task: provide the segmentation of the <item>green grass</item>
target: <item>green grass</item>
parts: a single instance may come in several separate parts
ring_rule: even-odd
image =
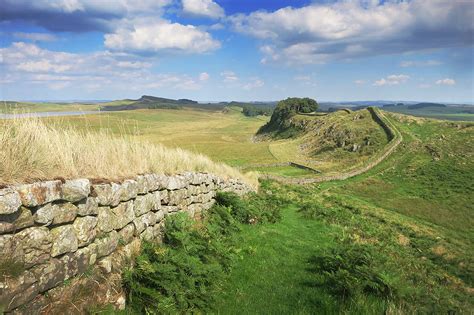
[[[368,314],[380,314],[385,312],[420,313],[443,313],[452,310],[463,313],[473,306],[468,290],[472,282],[472,256],[467,249],[473,245],[450,237],[442,227],[376,206],[354,195],[341,194],[338,186],[323,188],[318,186],[304,187],[271,184],[263,189],[271,189],[273,194],[288,196],[294,203],[284,208],[282,221],[272,225],[263,225],[258,227],[244,226],[239,239],[241,257],[217,296],[216,313],[225,314],[312,314],[316,313],[333,314],[347,313]],[[321,256],[331,260],[331,252],[344,252],[353,247],[356,254],[359,247],[367,249],[369,269],[353,276],[353,280],[341,278],[343,273],[334,278],[331,274],[323,273],[313,265]],[[385,297],[365,290],[365,281],[379,281],[390,288]],[[317,206],[312,219],[297,210],[303,202]],[[348,297],[335,291],[335,287],[344,288],[351,293]],[[357,257],[348,256],[346,263],[349,267],[356,263]]]
[[[216,313],[227,314],[275,314],[312,313],[317,298],[325,304],[334,307],[326,293],[312,290],[307,284],[311,277],[307,270],[309,266],[308,260],[312,254],[319,249],[329,247],[332,242],[332,228],[320,222],[304,220],[295,212],[296,208],[292,206],[284,209],[282,222],[271,225],[264,225],[258,228],[251,226],[246,226],[242,228],[240,244],[241,259],[234,269],[217,297]]]
[[[256,171],[262,173],[266,173],[270,174],[283,176],[288,177],[298,177],[307,176],[305,177],[311,176],[315,174],[313,171],[311,171],[293,166],[289,165],[287,166],[270,166],[262,167],[246,168],[246,170],[251,170]]]

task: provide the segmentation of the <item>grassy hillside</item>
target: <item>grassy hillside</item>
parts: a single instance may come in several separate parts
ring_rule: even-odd
[[[414,118],[393,114],[391,118],[403,134],[404,142],[390,157],[369,172],[348,180],[303,186],[285,185],[269,182],[263,188],[291,199],[285,208],[282,222],[257,229],[245,228],[241,236],[242,258],[222,288],[217,306],[219,313],[289,313],[296,309],[301,314],[342,312],[371,314],[390,313],[468,313],[473,308],[474,258],[472,251],[474,243],[472,208],[474,201],[474,125],[467,123],[462,124]]]

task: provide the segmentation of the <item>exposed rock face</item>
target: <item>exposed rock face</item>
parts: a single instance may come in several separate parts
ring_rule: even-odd
[[[121,271],[119,261],[128,262],[132,256],[137,254],[142,240],[159,242],[162,238],[165,216],[178,212],[185,212],[192,216],[198,215],[213,205],[216,190],[233,191],[243,195],[251,190],[248,186],[235,180],[224,180],[209,174],[187,173],[181,175],[173,176],[150,174],[143,175],[118,183],[92,184],[88,179],[58,180],[34,183],[0,189],[0,262],[15,264],[21,267],[20,275],[0,277],[0,306],[6,306],[6,312],[36,314],[64,298],[61,292],[65,292],[69,289],[62,285],[66,279],[79,283],[85,279],[77,276],[91,268],[96,268],[104,279],[115,279],[119,290]],[[97,289],[102,291],[103,300],[120,308],[124,308],[123,292],[112,294],[105,284]]]

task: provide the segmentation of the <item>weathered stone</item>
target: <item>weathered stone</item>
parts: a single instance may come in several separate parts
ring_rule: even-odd
[[[77,216],[78,208],[74,205],[70,203],[66,203],[58,204],[49,203],[37,209],[33,216],[35,222],[46,225],[54,224],[58,224],[70,222],[74,221],[75,217]]]
[[[192,195],[197,195],[199,193],[198,188],[199,190],[198,186],[192,185],[190,185],[187,187],[188,197],[194,196]]]
[[[31,227],[25,229],[14,235],[14,248],[15,252],[10,254],[12,255],[8,257],[16,257],[17,260],[25,263],[25,267],[29,267],[47,261],[50,257],[50,252],[52,244],[52,237],[47,227]]]
[[[159,192],[161,201],[162,202],[160,203],[165,205],[169,203],[169,191],[167,190],[160,190]]]
[[[162,189],[166,187],[165,183],[163,183],[163,178],[167,178],[165,176],[161,176],[156,174],[146,174],[144,176],[147,182],[149,191],[155,191],[159,189]]]
[[[59,204],[55,205],[56,209],[55,215],[52,222],[53,225],[58,224],[66,223],[74,221],[77,215],[78,209],[76,206],[70,203],[61,203],[63,204]]]
[[[130,202],[126,202],[122,203],[116,207],[111,209],[116,218],[115,220],[114,220],[116,224],[115,223],[114,229],[120,229],[122,228],[135,219],[134,206],[133,201],[128,201]]]
[[[53,241],[51,249],[51,256],[55,257],[62,254],[76,251],[78,248],[78,240],[74,229],[72,225],[66,225],[60,226],[52,229],[51,233]]]
[[[140,239],[149,242],[154,240],[154,232],[153,227],[149,226],[140,234]]]
[[[203,204],[203,206],[202,204],[203,210],[208,210],[215,204],[215,200],[212,200],[208,202]]]
[[[112,196],[112,189],[110,184],[95,184],[93,185],[92,186],[92,194],[95,195],[95,199],[96,198],[99,205],[104,206],[110,205]]]
[[[149,187],[147,179],[144,175],[140,175],[136,177],[137,188],[138,194],[145,194],[149,192]]]
[[[93,197],[89,197],[89,198],[83,200],[79,203],[77,204],[78,210],[78,216],[97,215],[98,213],[98,202],[97,198]]]
[[[94,243],[97,247],[97,258],[100,258],[108,255],[114,251],[117,248],[118,244],[119,236],[117,232],[116,231],[112,231],[105,236],[101,238],[95,240]]]
[[[186,182],[182,176],[176,175],[177,176],[172,176],[168,177],[168,182],[166,188],[169,190],[175,190],[182,189],[186,187]]]
[[[10,188],[6,188],[4,189],[0,189],[0,215],[11,214],[17,212],[22,203],[20,198],[20,194],[16,191]]]
[[[178,189],[180,190],[175,190],[169,191],[169,200],[168,204],[171,205],[176,205],[174,206],[182,205],[186,204],[185,199],[187,195],[187,191],[184,189]]]
[[[138,185],[136,181],[134,180],[125,180],[122,184],[121,186],[120,201],[127,201],[131,199],[136,198],[138,193]]]
[[[152,210],[155,211],[161,209],[161,202],[162,196],[161,198],[161,193],[160,191],[156,191],[152,193],[151,192],[152,206]]]
[[[102,272],[107,274],[112,272],[112,258],[110,257],[105,257],[101,259],[96,263]]]
[[[114,214],[111,210],[111,208],[107,206],[103,206],[105,207],[98,207],[98,226],[97,224],[98,229],[102,232],[108,232],[113,231],[114,227],[118,225],[118,220]]]
[[[73,255],[73,259],[76,261],[77,267],[77,272],[80,273],[84,273],[90,265],[91,265],[95,264],[97,257],[97,247],[96,245],[92,246],[93,245],[78,249]]]
[[[38,282],[39,292],[44,292],[52,288],[57,286],[63,282],[66,278],[65,269],[63,263],[58,259],[53,259],[48,260],[45,264],[42,264],[34,267],[32,270]]]
[[[14,212],[16,213],[0,215],[0,234],[16,231],[28,227],[33,226],[34,224],[33,216],[31,212],[28,208],[21,206],[18,212]]]
[[[156,218],[156,214],[153,212],[148,212],[148,213],[141,215],[143,216],[138,217],[133,221],[135,228],[135,230],[137,235],[144,231],[147,227],[155,224],[157,220]]]
[[[35,222],[40,223],[38,224],[50,225],[52,222],[57,212],[57,206],[52,204],[53,203],[49,203],[37,209],[33,217]]]
[[[16,187],[23,205],[27,207],[33,207],[45,204],[54,201],[61,199],[61,181],[55,180],[56,181],[37,182],[39,183],[21,185]]]
[[[102,184],[92,185],[95,196],[96,195],[99,205],[108,206],[106,205],[115,206],[119,205],[121,194],[121,185],[114,183],[109,184]]]
[[[155,212],[156,219],[155,217],[156,220],[156,223],[161,222],[165,216],[166,215],[165,211],[161,210],[157,212]]]
[[[2,311],[8,312],[34,299],[39,293],[39,287],[35,276],[31,271],[26,271],[21,275],[14,278],[4,278],[0,284],[0,304],[3,308],[2,307]]]
[[[88,197],[90,193],[90,181],[87,179],[75,179],[73,180],[66,180],[62,187],[62,199],[68,201],[72,202],[76,202]]]
[[[120,230],[118,231],[121,242],[125,243],[126,244],[130,243],[133,240],[135,232],[135,225],[132,223],[129,224]]]
[[[84,217],[79,217],[74,221],[73,226],[76,235],[78,240],[78,247],[82,247],[91,243],[97,235],[97,231],[96,226],[97,226],[98,218],[91,216],[86,216]]]
[[[135,214],[137,217],[148,212],[152,210],[153,207],[155,202],[153,199],[153,195],[151,194],[146,194],[148,195],[139,196],[135,199],[134,204],[134,210]]]
[[[80,272],[79,269],[79,257],[81,260],[81,267],[84,268],[83,270],[88,267],[87,262],[87,258],[82,256],[77,256],[77,250],[75,253],[71,253],[63,255],[60,259],[61,264],[64,271],[64,280],[70,279],[71,278],[75,276]]]

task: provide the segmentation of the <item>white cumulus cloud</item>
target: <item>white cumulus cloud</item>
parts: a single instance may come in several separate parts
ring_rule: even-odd
[[[284,60],[288,63],[322,63],[336,59],[343,59],[417,51],[427,49],[471,45],[474,28],[472,21],[474,14],[474,7],[470,1],[411,0],[407,1],[368,1],[362,0],[342,1],[327,3],[315,3],[299,8],[287,7],[271,12],[262,10],[246,14],[237,14],[228,18],[236,31],[261,39],[264,57],[262,63]]]
[[[113,33],[105,35],[105,46],[111,50],[120,51],[131,51],[139,53],[156,53],[162,51],[180,51],[184,53],[203,53],[214,50],[220,47],[220,42],[212,38],[210,34],[191,25],[184,25],[163,20],[146,23],[138,23],[129,28],[126,27],[119,29]]]
[[[224,17],[225,15],[224,9],[212,0],[183,0],[182,2],[183,8],[183,12],[190,15],[201,16],[205,17],[214,18],[214,19]]]

